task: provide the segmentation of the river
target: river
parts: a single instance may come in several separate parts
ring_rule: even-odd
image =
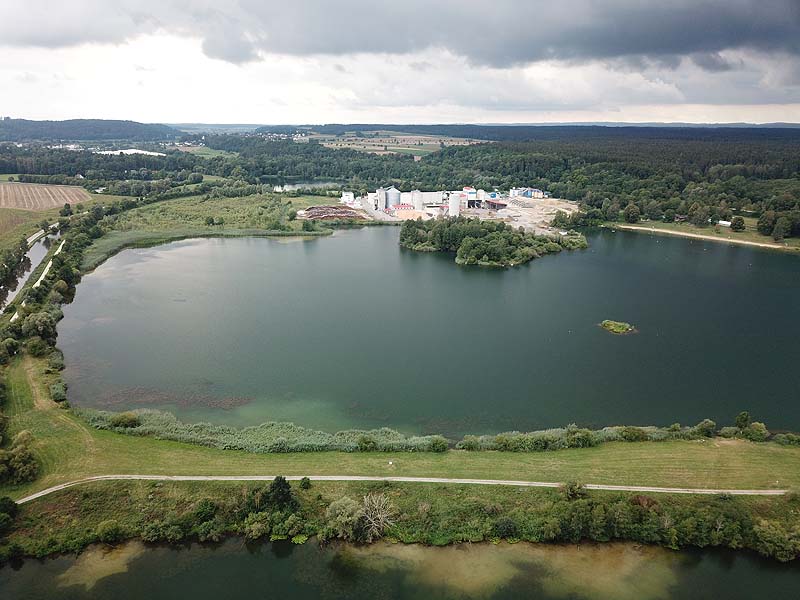
[[[95,546],[77,557],[67,556],[40,561],[32,560],[0,569],[0,591],[3,597],[31,600],[58,598],[63,600],[148,598],[155,599],[191,598],[197,600],[269,598],[316,599],[427,599],[434,598],[618,600],[716,599],[789,598],[800,596],[800,571],[797,564],[781,564],[746,553],[723,551],[696,551],[678,552],[623,543],[572,546],[485,544],[436,548],[380,543],[364,548],[341,546],[321,548],[313,539],[300,547],[286,543],[245,545],[241,539],[232,539],[216,546],[193,545],[177,548],[147,547],[135,541],[112,550]]]
[[[54,240],[60,238],[60,232],[42,237],[31,245],[19,267],[19,272],[16,281],[8,287],[0,286],[0,309],[4,308],[13,301],[25,285],[33,272],[40,264],[47,254]]]
[[[250,425],[274,419],[327,430],[387,426],[407,432],[440,432],[451,436],[516,429],[529,430],[575,423],[585,425],[694,423],[706,417],[727,425],[744,409],[773,429],[800,429],[800,369],[796,368],[800,323],[796,311],[800,288],[798,256],[710,242],[605,231],[589,234],[590,249],[545,257],[519,268],[503,270],[458,267],[448,255],[416,253],[399,248],[397,227],[341,231],[328,238],[302,241],[251,238],[187,240],[149,249],[125,250],[84,278],[59,327],[59,346],[65,352],[70,401],[75,405],[121,410],[139,407],[167,408],[185,420]],[[596,326],[603,319],[625,320],[637,326],[638,334],[617,337]]]

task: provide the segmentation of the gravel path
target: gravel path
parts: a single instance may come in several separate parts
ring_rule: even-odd
[[[531,487],[558,488],[562,483],[554,482],[446,478],[424,477],[396,477],[332,475],[307,475],[313,481],[358,481],[459,484],[478,485],[497,485],[517,487]],[[17,500],[18,504],[26,503],[67,488],[96,481],[119,480],[184,481],[272,481],[276,475],[238,476],[213,476],[123,475],[99,475],[57,485]],[[586,484],[584,488],[592,490],[623,491],[655,493],[691,494],[716,495],[720,494],[766,496],[775,496],[787,494],[787,490],[772,489],[750,490],[728,489],[679,488],[644,486],[625,486],[594,484]],[[286,476],[286,480],[301,480],[303,475]]]

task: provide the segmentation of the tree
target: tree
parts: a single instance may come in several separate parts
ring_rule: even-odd
[[[735,426],[741,431],[745,430],[750,426],[751,422],[751,417],[748,411],[742,411],[736,416],[735,421]]]
[[[624,210],[624,218],[627,223],[638,223],[640,219],[640,212],[638,207],[633,204],[629,204]]]
[[[791,221],[786,217],[781,217],[776,220],[775,226],[772,232],[772,236],[775,241],[783,241],[783,239],[791,233]]]
[[[745,222],[743,217],[739,216],[734,216],[731,221],[731,225],[730,227],[732,231],[737,231],[737,232],[745,230]]]
[[[362,509],[363,513],[364,525],[365,541],[370,542],[380,538],[388,528],[394,524],[393,517],[395,511],[394,507],[386,494],[382,493],[371,493],[364,496]]]
[[[55,342],[56,336],[56,324],[55,320],[50,313],[42,311],[28,315],[23,322],[22,327],[22,335],[27,338],[35,336],[38,336],[47,341]]]
[[[323,533],[323,538],[336,538],[348,541],[356,541],[357,539],[359,522],[363,516],[363,509],[361,505],[354,500],[344,495],[330,504],[326,510],[326,516],[325,525]]]
[[[289,483],[283,476],[277,476],[271,483],[266,493],[267,502],[271,505],[279,509],[283,509],[287,508],[294,509],[297,505],[297,501]]]
[[[775,211],[767,211],[762,213],[757,222],[757,229],[759,233],[766,236],[772,234],[776,223],[777,217]]]

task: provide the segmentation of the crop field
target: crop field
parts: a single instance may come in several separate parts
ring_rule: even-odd
[[[314,139],[324,146],[337,149],[346,148],[376,154],[408,154],[419,157],[438,151],[443,147],[456,145],[460,146],[481,143],[486,141],[443,136],[412,134],[388,131],[378,131],[366,133],[348,132],[341,136],[314,134],[310,135],[309,139]]]
[[[56,207],[60,207],[67,203],[74,204],[85,202],[91,199],[87,191],[79,187],[20,183],[0,183],[0,208],[14,208],[35,211],[45,210]]]

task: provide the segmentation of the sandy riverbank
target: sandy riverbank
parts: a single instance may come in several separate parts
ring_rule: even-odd
[[[721,237],[709,234],[698,234],[668,229],[654,227],[620,224],[606,225],[611,229],[617,229],[683,237],[741,245],[793,252],[800,252],[800,248],[790,246],[783,244],[763,242],[756,242],[745,240],[734,239]]]

